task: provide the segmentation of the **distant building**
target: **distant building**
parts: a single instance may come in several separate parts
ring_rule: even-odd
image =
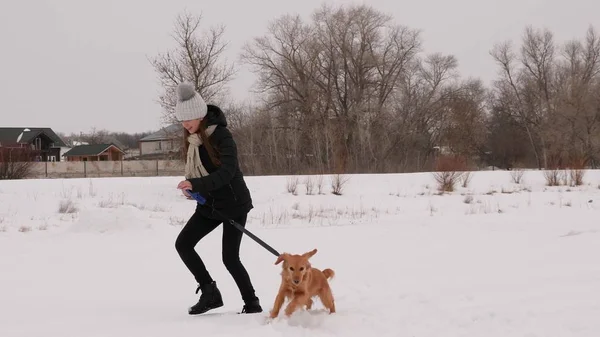
[[[19,161],[39,161],[43,162],[48,161],[60,161],[61,155],[61,149],[68,147],[62,139],[50,128],[18,127],[5,127],[0,129],[0,150],[3,160],[7,160],[14,161],[14,158],[19,158]]]
[[[183,132],[183,127],[179,124],[173,124],[147,136],[140,139],[139,142],[139,158],[148,158],[152,157],[156,158],[163,157],[171,157],[179,155],[182,146]]]
[[[80,145],[74,147],[63,155],[67,161],[119,161],[123,159],[124,151],[120,149],[120,148],[113,144],[94,144],[92,145]]]
[[[73,140],[72,139],[71,144],[73,147],[76,146],[85,145],[89,145],[89,143],[87,142],[75,140]]]

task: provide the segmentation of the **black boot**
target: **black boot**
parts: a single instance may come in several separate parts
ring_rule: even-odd
[[[201,314],[213,309],[223,306],[222,296],[219,290],[216,285],[215,280],[209,284],[203,287],[198,287],[196,291],[196,295],[201,289],[202,293],[198,302],[188,310],[190,315],[194,315]]]
[[[258,298],[255,298],[255,299],[245,302],[245,305],[244,305],[241,313],[250,314],[255,313],[259,313],[263,311]]]

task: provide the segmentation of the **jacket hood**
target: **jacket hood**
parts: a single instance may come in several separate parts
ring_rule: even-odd
[[[207,113],[205,117],[205,118],[207,122],[207,127],[212,125],[216,125],[220,126],[227,127],[227,121],[225,115],[221,109],[217,106],[208,104],[207,107]]]

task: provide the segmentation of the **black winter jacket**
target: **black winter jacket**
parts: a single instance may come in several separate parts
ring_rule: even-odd
[[[226,220],[214,213],[214,208],[230,219],[238,217],[247,213],[253,208],[252,199],[239,166],[237,148],[236,144],[227,126],[226,118],[223,112],[218,106],[208,105],[207,116],[207,126],[217,125],[213,133],[209,138],[215,149],[221,165],[217,167],[212,162],[204,145],[199,146],[200,159],[209,175],[204,177],[187,179],[192,183],[192,192],[198,192],[207,200],[204,206],[198,204],[196,211],[207,217],[220,220]]]

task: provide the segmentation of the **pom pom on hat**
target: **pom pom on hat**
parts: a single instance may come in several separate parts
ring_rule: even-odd
[[[201,119],[205,117],[207,112],[207,105],[203,98],[197,93],[192,83],[184,82],[179,84],[176,91],[177,93],[177,102],[175,108],[175,116],[180,121],[192,120],[197,119]]]
[[[196,93],[194,86],[190,83],[189,82],[185,82],[180,84],[179,84],[177,88],[178,101],[181,102],[186,101],[192,98]]]

